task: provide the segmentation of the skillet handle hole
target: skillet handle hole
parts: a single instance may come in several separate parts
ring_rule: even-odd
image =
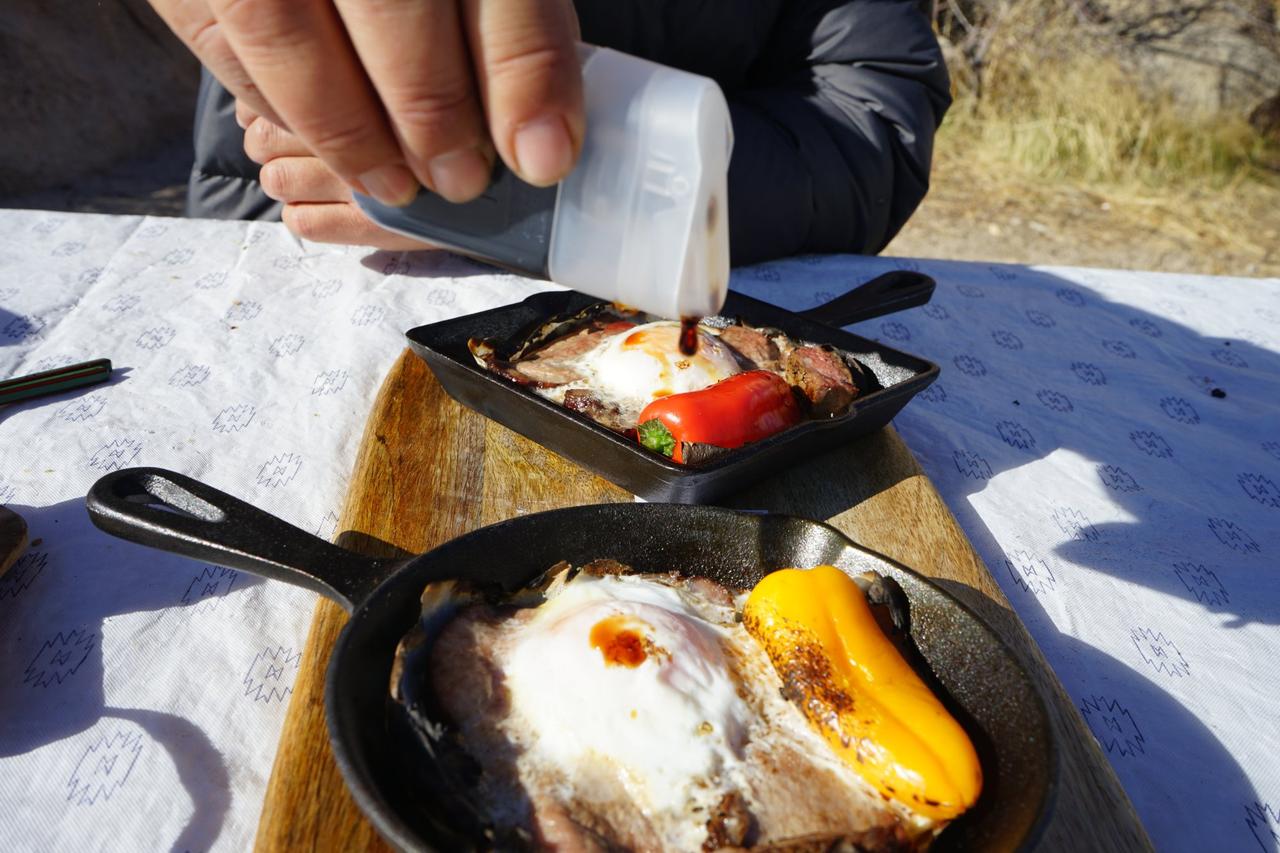
[[[222,522],[227,517],[223,510],[175,483],[162,477],[153,475],[145,478],[139,485],[140,489],[120,496],[129,504],[142,505],[162,512],[212,523]]]

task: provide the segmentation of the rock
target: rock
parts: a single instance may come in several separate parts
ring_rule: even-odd
[[[1255,127],[1277,108],[1265,105],[1280,96],[1280,0],[952,0],[940,5],[937,20],[941,28],[943,52],[959,90],[982,92],[1006,79],[1038,73],[1047,60],[1064,65],[1082,58],[1121,63],[1143,96],[1169,97],[1184,115],[1247,117],[1261,109]]]
[[[143,0],[6,0],[0,7],[0,124],[0,195],[28,192],[60,184],[138,156],[172,140],[174,134],[190,128],[198,79],[199,65]]]
[[[1133,63],[1147,89],[1168,95],[1187,112],[1208,115],[1228,114],[1244,118],[1269,98],[1280,96],[1280,31],[1277,19],[1280,8],[1273,0],[1093,0],[1088,5],[1092,21],[1102,32],[1109,32],[1123,54]]]

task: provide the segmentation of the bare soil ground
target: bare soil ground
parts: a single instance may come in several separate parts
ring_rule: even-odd
[[[928,197],[902,231],[884,251],[889,255],[1032,264],[1048,264],[1280,278],[1280,182],[1248,181],[1236,187],[1218,191],[1144,192],[1088,188],[1057,182],[1045,182],[967,163],[958,152],[939,151]]]

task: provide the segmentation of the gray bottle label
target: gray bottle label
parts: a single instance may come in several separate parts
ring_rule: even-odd
[[[358,204],[374,222],[387,229],[436,244],[513,271],[541,278],[548,277],[547,263],[557,187],[538,188],[524,182],[499,163],[489,188],[478,199],[462,204],[454,204],[425,189],[407,207],[397,208],[384,205],[371,198],[357,195]]]

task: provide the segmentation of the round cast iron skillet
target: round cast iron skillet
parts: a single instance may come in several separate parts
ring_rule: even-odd
[[[375,560],[341,549],[200,482],[156,468],[119,470],[100,479],[88,493],[87,508],[95,525],[121,538],[306,587],[334,599],[352,614],[336,645],[327,674],[326,710],[334,756],[357,802],[388,841],[404,849],[459,849],[467,843],[414,783],[405,763],[423,749],[389,719],[389,675],[397,643],[419,617],[421,591],[428,582],[455,577],[503,584],[515,590],[562,559],[578,565],[600,557],[619,560],[642,572],[676,570],[745,589],[774,568],[833,564],[853,574],[874,570],[895,580],[905,592],[910,606],[910,633],[941,687],[942,696],[973,738],[983,765],[986,786],[977,806],[942,832],[935,850],[1014,850],[1032,845],[1052,799],[1057,759],[1042,699],[1008,649],[972,612],[914,572],[856,545],[831,526],[793,517],[735,512],[721,508],[657,504],[612,504],[556,510],[517,518],[471,532],[420,556],[404,560]]]

